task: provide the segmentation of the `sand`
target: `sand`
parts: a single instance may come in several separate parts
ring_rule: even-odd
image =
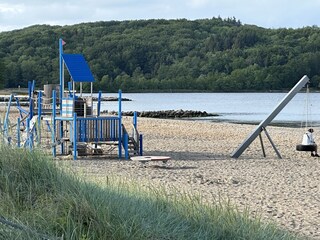
[[[107,156],[102,158],[72,161],[72,166],[86,175],[90,178],[96,178],[114,175],[127,179],[138,181],[143,185],[160,185],[169,189],[177,189],[194,194],[201,194],[204,200],[210,204],[220,198],[227,199],[241,210],[248,206],[252,216],[261,215],[262,220],[266,222],[270,221],[285,229],[316,239],[320,239],[320,193],[319,189],[320,177],[320,158],[312,158],[308,152],[296,152],[294,147],[302,141],[302,136],[305,130],[301,128],[273,127],[269,126],[267,130],[284,159],[279,159],[266,138],[262,133],[267,156],[263,157],[259,139],[255,140],[245,152],[237,159],[232,159],[230,155],[257,126],[226,123],[192,121],[180,120],[166,120],[139,118],[138,128],[144,137],[144,155],[170,156],[171,160],[166,164],[159,162],[142,163],[135,161],[116,160]],[[320,142],[320,129],[315,128],[315,137]],[[128,122],[131,118],[127,117],[124,122]]]
[[[245,152],[237,159],[232,159],[230,155],[256,127],[255,125],[234,124],[228,123],[197,121],[139,118],[138,123],[139,132],[143,134],[144,155],[155,156],[168,156],[172,158],[165,164],[158,162],[142,163],[135,161],[118,160],[115,156],[117,149],[104,157],[80,158],[76,161],[69,161],[76,172],[80,172],[89,179],[104,179],[109,176],[116,176],[124,179],[138,181],[144,186],[160,186],[175,192],[184,191],[202,196],[204,201],[210,204],[220,199],[228,200],[240,210],[248,207],[252,216],[260,216],[264,222],[272,222],[280,227],[314,239],[320,239],[320,158],[311,157],[309,152],[297,152],[294,147],[301,142],[305,129],[301,128],[279,127],[268,126],[267,130],[283,158],[279,159],[264,134],[262,134],[267,156],[263,158],[259,137],[255,140]],[[10,117],[12,124],[16,122],[17,112],[13,107]],[[320,144],[320,127],[315,127],[315,140]],[[129,124],[132,118],[124,117],[124,122],[128,129]]]

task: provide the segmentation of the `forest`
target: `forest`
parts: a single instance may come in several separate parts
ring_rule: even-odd
[[[148,20],[113,21],[87,23],[65,26],[36,25],[22,29],[0,33],[0,88],[7,88],[26,87],[29,80],[36,80],[38,87],[48,83],[59,83],[58,39],[62,37],[66,44],[63,49],[67,53],[82,53],[88,62],[95,79],[94,89],[106,92],[114,92],[120,89],[127,92],[160,92],[183,91],[233,92],[248,91],[280,91],[290,89],[305,73],[311,80],[310,86],[318,89],[320,81],[320,29],[316,25],[297,29],[268,29],[252,25],[243,24],[240,20],[234,18],[222,19],[218,17],[210,19],[189,20],[185,19],[169,20],[158,19]],[[90,87],[85,85],[85,90]],[[66,79],[70,78],[66,73]]]

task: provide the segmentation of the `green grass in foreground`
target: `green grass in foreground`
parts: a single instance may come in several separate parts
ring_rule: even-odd
[[[55,165],[60,163],[39,152],[32,152],[22,149],[12,149],[0,146],[0,239],[123,239],[269,239],[298,239],[296,237],[271,225],[265,225],[257,220],[250,220],[247,214],[240,214],[232,207],[218,203],[212,206],[203,205],[195,198],[187,196],[173,197],[161,190],[140,191],[136,185],[125,182],[116,183],[111,181],[103,188],[92,183],[82,181],[79,177],[62,170]]]

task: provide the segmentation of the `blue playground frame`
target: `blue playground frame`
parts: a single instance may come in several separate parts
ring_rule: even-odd
[[[81,54],[63,54],[63,40],[59,38],[59,50],[60,80],[58,98],[56,89],[52,90],[52,98],[46,97],[44,92],[40,90],[35,95],[35,81],[28,82],[29,107],[28,111],[20,106],[18,98],[16,97],[17,106],[20,116],[17,121],[17,133],[15,137],[16,141],[18,147],[27,147],[31,149],[36,145],[41,146],[43,141],[42,134],[44,124],[46,129],[51,135],[50,144],[53,156],[72,154],[75,161],[80,153],[85,156],[92,154],[87,151],[89,147],[94,153],[102,151],[100,145],[107,144],[117,145],[118,149],[118,156],[120,160],[124,149],[124,159],[129,159],[130,155],[143,155],[142,135],[137,131],[137,114],[134,112],[133,121],[133,133],[130,137],[122,121],[122,93],[119,89],[118,96],[118,116],[101,116],[101,104],[102,92],[99,90],[96,114],[93,114],[92,86],[94,79],[88,65]],[[13,95],[11,95],[8,104],[6,115],[4,121],[2,130],[4,138],[9,144],[12,144],[12,137],[10,134],[9,114],[11,104],[13,100]],[[91,85],[91,98],[80,101],[81,112],[78,114],[79,110],[76,106],[82,98],[82,82],[89,82]],[[68,88],[65,90],[64,75],[65,67],[68,71],[72,80],[68,84]],[[76,83],[80,83],[80,97],[76,93]],[[22,141],[22,135],[26,138]]]

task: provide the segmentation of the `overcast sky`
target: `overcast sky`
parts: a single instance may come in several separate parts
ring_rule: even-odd
[[[65,25],[69,25],[84,22],[117,20],[162,19],[174,19],[185,18],[189,20],[217,17],[219,16],[223,18],[234,17],[239,20],[244,24],[252,24],[267,28],[298,28],[306,26],[319,25],[320,15],[320,0],[211,0],[53,0],[49,1],[45,0],[0,0],[0,31],[4,31],[22,28],[36,24]]]

